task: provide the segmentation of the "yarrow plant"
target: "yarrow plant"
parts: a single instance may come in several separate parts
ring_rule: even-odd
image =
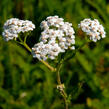
[[[64,19],[57,16],[49,16],[45,20],[41,22],[40,26],[42,30],[38,44],[37,42],[32,49],[26,44],[26,40],[27,36],[24,35],[24,39],[23,41],[20,37],[19,33],[29,33],[27,32],[32,31],[35,29],[35,25],[30,21],[26,20],[20,20],[16,18],[12,18],[6,21],[3,28],[4,28],[4,30],[2,34],[5,41],[14,40],[14,38],[17,43],[18,41],[15,39],[19,37],[19,44],[22,44],[26,49],[32,53],[33,57],[38,59],[45,65],[53,72],[56,72],[57,76],[57,84],[58,82],[57,88],[62,96],[64,100],[65,104],[65,109],[68,109],[68,97],[64,89],[65,87],[63,83],[61,81],[60,74],[60,70],[64,60],[64,56],[58,63],[58,65],[56,65],[56,68],[52,67],[48,62],[47,64],[47,59],[55,60],[61,52],[63,54],[69,50],[76,50],[75,45],[75,33],[71,23],[67,22],[64,22]],[[97,19],[92,20],[90,19],[84,19],[83,22],[82,20],[78,26],[78,28],[79,28],[87,35],[90,40],[96,42],[102,38],[105,38],[106,36],[106,32],[104,31],[104,27],[101,25]]]

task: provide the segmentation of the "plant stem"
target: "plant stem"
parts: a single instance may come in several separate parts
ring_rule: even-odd
[[[61,61],[58,65],[56,72],[57,72],[57,84],[58,82],[57,89],[60,89],[59,90],[59,91],[62,96],[64,100],[65,105],[65,109],[69,109],[68,108],[67,95],[64,90],[65,86],[64,88],[64,84],[61,83],[60,72],[60,68],[61,70],[63,60],[61,60]],[[58,88],[58,87],[59,87],[60,88]]]
[[[40,60],[44,65],[48,67],[51,71],[55,71],[55,68],[54,68],[47,63],[46,61]],[[32,51],[30,47],[25,43],[24,42],[24,46],[30,53]]]
[[[24,42],[19,38],[21,42],[17,42],[16,40],[16,42],[22,45],[30,52],[32,52],[31,48],[25,43],[27,42]],[[55,71],[56,69],[49,65],[46,61],[40,60],[40,61],[52,71]]]
[[[48,64],[46,61],[40,60],[40,61],[52,71],[56,71],[57,73],[57,81],[58,85],[62,86],[60,85],[62,85],[61,83],[60,72],[60,68],[61,70],[63,60],[62,59],[59,65],[58,64],[57,70]],[[60,91],[59,89],[61,96],[62,94],[62,96],[64,100],[65,105],[65,109],[68,109],[67,96],[67,95],[64,90],[64,89],[63,87]],[[21,43],[30,53],[32,51],[30,47],[24,42],[23,44]]]
[[[61,84],[60,72],[59,72],[62,65],[63,64],[59,64],[57,68],[57,81],[58,85],[62,85]]]
[[[56,69],[49,65],[46,61],[40,60],[43,64],[47,66],[51,71],[55,71]]]
[[[32,52],[31,48],[25,43],[23,44],[26,49],[30,52]]]

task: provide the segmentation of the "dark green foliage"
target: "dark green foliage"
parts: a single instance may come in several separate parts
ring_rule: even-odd
[[[82,36],[81,32],[77,30],[77,25],[82,19],[87,18],[97,18],[104,26],[108,36],[104,39],[95,43],[92,42],[87,44],[78,51],[75,56],[70,59],[65,61],[63,67],[62,65],[61,74],[62,82],[65,83],[66,88],[65,89],[69,96],[69,109],[109,109],[109,36],[109,4],[108,0],[0,0],[0,109],[64,109],[64,106],[62,98],[56,89],[57,82],[56,81],[56,73],[51,73],[49,69],[36,59],[33,59],[31,55],[24,47],[20,46],[13,41],[5,42],[2,38],[2,29],[4,22],[8,19],[12,17],[17,17],[21,19],[27,19],[32,20],[34,24],[35,22],[36,28],[27,40],[27,41],[31,48],[38,40],[40,35],[40,22],[50,15],[58,15],[63,18],[67,21],[71,22],[76,31],[77,47],[83,43],[84,39]],[[71,56],[71,53],[68,54]]]

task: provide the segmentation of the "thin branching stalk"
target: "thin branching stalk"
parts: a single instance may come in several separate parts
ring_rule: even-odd
[[[31,48],[25,43],[22,45],[30,52],[32,52]]]
[[[43,64],[47,66],[52,72],[56,71],[56,69],[54,68],[45,61],[41,60],[40,60]]]
[[[67,95],[64,90],[64,86],[64,84],[61,84],[60,74],[60,70],[62,65],[63,59],[58,66],[58,68],[56,69],[49,65],[46,61],[40,60],[43,64],[49,68],[52,72],[56,71],[57,73],[57,79],[58,85],[62,86],[61,85],[63,86],[63,87],[60,91],[59,89],[61,95],[62,95],[63,98],[65,103],[65,109],[68,109],[67,96]],[[30,47],[25,43],[21,44],[30,52],[32,51]]]
[[[65,87],[64,84],[62,84],[60,76],[60,70],[62,66],[63,60],[63,58],[60,63],[59,63],[56,71],[57,75],[57,84],[58,82],[57,88],[62,96],[64,100],[65,105],[65,109],[69,109],[68,108],[67,95],[65,91],[64,90]]]
[[[26,43],[26,39],[24,42],[20,39],[22,38],[19,38],[21,42],[16,42],[22,45],[30,52],[32,52],[32,50]],[[45,61],[41,60],[40,60],[43,64],[49,68],[52,72],[53,72],[57,70],[54,68]]]

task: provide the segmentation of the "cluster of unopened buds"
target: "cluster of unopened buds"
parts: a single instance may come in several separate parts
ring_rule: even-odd
[[[39,43],[35,44],[33,48],[32,46],[32,53],[34,58],[38,58],[40,60],[45,60],[49,58],[51,59],[55,59],[59,54],[64,52],[68,49],[73,50],[75,50],[75,33],[71,23],[67,22],[64,22],[64,19],[57,16],[50,16],[45,19],[47,20],[42,21],[40,25],[41,29],[43,30],[41,33],[40,40],[39,38]],[[33,31],[34,28],[35,30],[35,26],[31,21],[25,20],[20,20],[16,18],[12,18],[8,20],[7,20],[5,24],[4,25],[4,30],[2,34],[4,38],[6,41],[11,40],[15,38],[19,37],[19,33],[30,32],[28,31]],[[91,40],[95,42],[98,40],[99,40],[106,37],[106,32],[105,34],[104,28],[99,22],[97,19],[92,20],[90,19],[84,19],[83,22],[82,20],[78,26],[89,38]]]
[[[16,18],[12,18],[8,20],[7,19],[6,24],[5,22],[3,29],[4,27],[4,30],[2,34],[4,38],[6,41],[11,40],[18,37],[18,34],[22,32],[22,33],[30,31],[34,31],[32,30],[35,29],[35,25],[30,21],[26,20],[20,20]]]

